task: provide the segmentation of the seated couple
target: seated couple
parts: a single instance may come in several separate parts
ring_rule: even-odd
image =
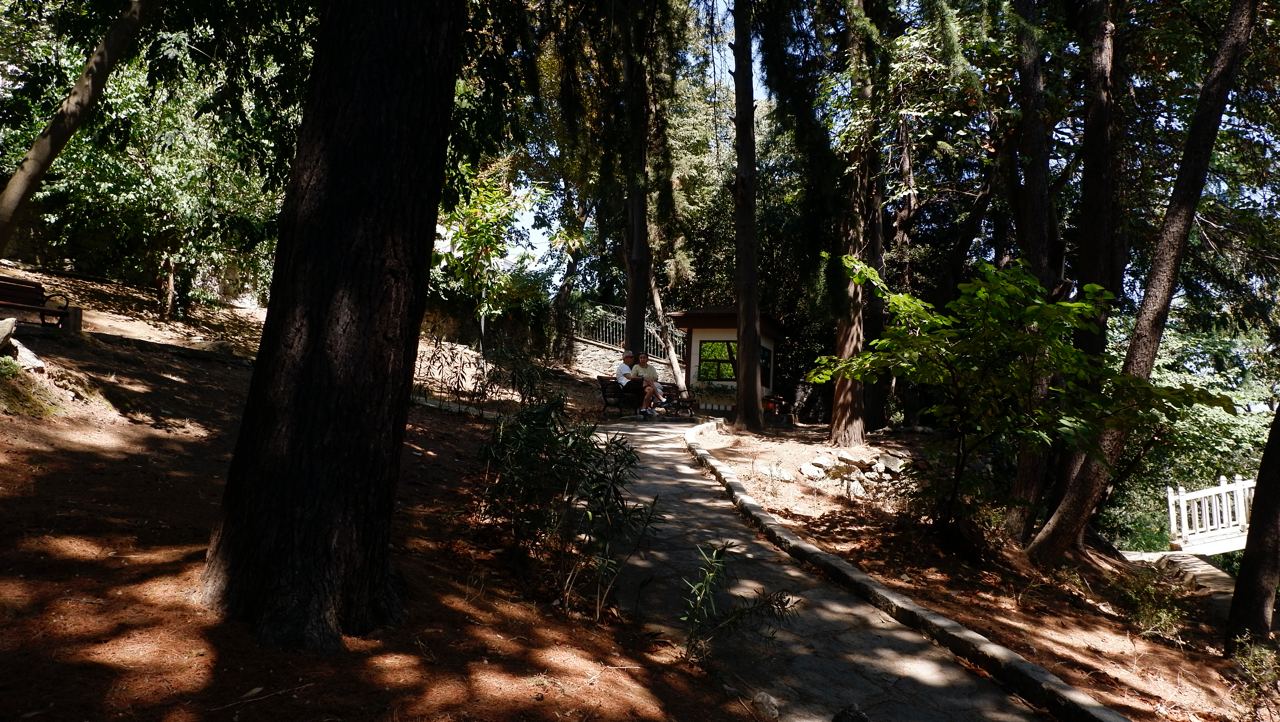
[[[653,415],[655,402],[660,403],[666,402],[656,368],[649,364],[649,356],[645,353],[641,353],[637,356],[630,351],[626,351],[616,371],[616,378],[625,393],[643,393],[643,398],[640,408],[641,415]]]

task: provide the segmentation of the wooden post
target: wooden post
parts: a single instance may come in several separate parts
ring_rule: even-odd
[[[1177,506],[1181,523],[1181,529],[1180,538],[1185,541],[1190,533],[1187,525],[1187,513],[1186,504],[1184,499],[1185,495],[1185,489],[1180,485],[1178,488],[1178,502]]]
[[[1236,488],[1235,495],[1235,502],[1237,522],[1242,532],[1247,532],[1249,524],[1249,512],[1246,502],[1246,490],[1242,479],[1239,475],[1235,475]]]
[[[79,333],[82,329],[83,325],[82,314],[82,308],[73,306],[67,308],[67,314],[62,321],[62,329],[74,333]]]
[[[1176,502],[1175,493],[1172,487],[1166,486],[1168,503],[1169,529],[1170,542],[1180,539],[1181,535],[1177,526],[1177,520],[1175,508]]]

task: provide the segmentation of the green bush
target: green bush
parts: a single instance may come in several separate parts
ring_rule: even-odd
[[[7,356],[0,356],[0,380],[10,380],[15,378],[23,372],[21,365],[14,359]]]
[[[1104,426],[1143,424],[1151,414],[1170,415],[1195,403],[1217,404],[1233,411],[1229,399],[1192,386],[1160,387],[1118,372],[1101,358],[1081,351],[1074,343],[1075,334],[1094,329],[1099,310],[1111,297],[1098,285],[1086,285],[1080,301],[1052,301],[1034,276],[1019,266],[1000,269],[981,263],[973,280],[959,285],[960,295],[941,310],[910,294],[890,292],[873,267],[847,256],[844,262],[854,283],[866,284],[885,301],[891,321],[869,350],[849,358],[822,357],[808,380],[822,383],[840,375],[869,382],[889,375],[905,379],[926,390],[933,404],[923,411],[948,429],[956,440],[950,480],[931,487],[936,495],[935,518],[947,524],[965,513],[964,508],[1007,499],[1009,472],[973,462],[977,459],[1013,458],[1025,445],[1091,450]]]
[[[1242,680],[1233,690],[1233,696],[1247,709],[1242,719],[1252,722],[1272,721],[1280,719],[1280,660],[1273,645],[1252,642],[1247,636],[1239,640],[1234,658]]]
[[[44,418],[59,412],[59,399],[48,387],[38,382],[13,359],[6,356],[0,356],[0,413],[4,413],[39,418]]]
[[[1137,628],[1142,636],[1162,636],[1176,640],[1180,628],[1185,621],[1186,613],[1179,602],[1178,595],[1170,585],[1163,580],[1160,571],[1152,568],[1139,568],[1134,574],[1119,578],[1116,587],[1132,624]]]
[[[654,506],[629,501],[623,491],[634,473],[637,456],[625,439],[598,435],[593,425],[574,422],[566,415],[563,399],[555,399],[539,404],[526,405],[497,424],[486,453],[489,469],[486,512],[509,530],[517,546],[540,564],[555,592],[566,605],[586,599],[592,600],[598,618],[615,579],[622,559],[630,554],[654,519]]]

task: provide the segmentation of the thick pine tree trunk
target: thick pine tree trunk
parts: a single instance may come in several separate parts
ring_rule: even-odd
[[[865,442],[864,397],[863,383],[839,376],[835,381],[831,428],[829,443],[840,448],[860,445]],[[860,312],[841,320],[837,329],[836,356],[849,357],[861,352],[863,347],[862,319]],[[859,285],[850,290],[850,303],[860,303],[863,290]]]
[[[1079,231],[1073,266],[1079,288],[1089,284],[1100,285],[1119,298],[1127,257],[1127,245],[1117,223],[1120,213],[1120,196],[1117,180],[1122,174],[1121,127],[1117,88],[1122,83],[1117,76],[1116,15],[1115,0],[1088,0],[1083,7],[1083,23],[1080,29],[1081,45],[1090,49],[1086,78],[1086,94],[1082,160],[1081,203],[1079,211]],[[1108,311],[1103,307],[1096,320],[1098,331],[1081,331],[1076,334],[1075,345],[1087,353],[1099,355],[1105,352]],[[1084,451],[1065,452],[1064,461],[1054,473],[1058,489],[1066,487],[1086,461]],[[1032,530],[1031,509],[1017,509],[1027,514],[1015,522],[1018,538],[1027,538]]]
[[[1113,0],[1088,0],[1085,4],[1085,25],[1082,32],[1082,45],[1090,48],[1087,79],[1082,159],[1081,203],[1079,217],[1080,230],[1074,267],[1079,285],[1097,284],[1119,297],[1128,250],[1119,232],[1117,223],[1120,213],[1118,179],[1122,171],[1120,145],[1121,132],[1116,73],[1116,28],[1114,22]],[[1099,355],[1105,350],[1107,313],[1104,309],[1098,320],[1098,333],[1082,333],[1076,341],[1080,349]]]
[[[649,278],[652,272],[652,254],[649,241],[647,164],[649,135],[648,86],[645,52],[646,44],[644,19],[648,16],[648,1],[638,1],[627,12],[627,25],[624,29],[626,44],[624,51],[624,111],[626,115],[625,127],[627,135],[623,164],[626,186],[626,221],[625,244],[627,279],[626,291],[625,336],[627,348],[639,353],[645,351],[645,322],[649,292]]]
[[[1178,272],[1205,181],[1228,95],[1244,57],[1257,13],[1257,0],[1234,0],[1224,27],[1222,41],[1200,93],[1189,128],[1181,162],[1164,218],[1153,245],[1152,266],[1122,372],[1143,379],[1150,377],[1176,287]],[[1106,486],[1108,471],[1122,453],[1129,432],[1117,427],[1104,432],[1099,442],[1104,460],[1087,459],[1066,490],[1063,499],[1027,550],[1039,564],[1055,564],[1071,547],[1079,545],[1083,530],[1096,508]]]
[[[343,634],[361,634],[397,619],[402,609],[390,562],[391,518],[441,185],[465,7],[460,0],[414,3],[373,0],[329,3],[321,22],[307,104],[284,206],[269,311],[224,496],[221,521],[213,535],[204,577],[203,599],[231,619],[249,622],[263,640],[287,646],[337,648]]]
[[[1018,32],[1020,47],[1018,70],[1018,102],[1021,113],[1018,160],[1021,168],[1020,183],[1012,188],[1018,195],[1016,232],[1022,257],[1046,291],[1053,288],[1061,271],[1060,252],[1055,251],[1056,242],[1050,193],[1048,127],[1046,121],[1045,90],[1042,63],[1042,51],[1035,31],[1040,15],[1037,0],[1015,0],[1014,7],[1021,20]],[[1046,471],[1046,454],[1042,446],[1033,441],[1023,441],[1019,446],[1017,464],[1006,527],[1020,537],[1025,531],[1030,509],[1043,491]],[[1039,406],[1048,393],[1051,380],[1047,374],[1035,379],[1027,397],[1033,406]]]
[[[843,251],[879,269],[883,250],[883,219],[877,184],[880,166],[877,145],[878,127],[866,130],[858,148],[847,154],[849,173],[847,204],[842,234],[845,245]],[[840,447],[864,444],[867,428],[867,387],[860,381],[839,377],[835,381],[829,444]],[[861,285],[846,281],[837,328],[835,353],[843,358],[863,352],[867,340],[868,316],[873,310],[868,291]],[[846,31],[846,43],[852,65],[861,76],[860,101],[871,105],[876,95],[875,56],[868,50],[867,43],[851,28]],[[856,4],[865,12],[879,10],[859,0]]]
[[[35,191],[44,175],[75,132],[84,122],[103,92],[111,72],[128,49],[143,23],[144,15],[151,12],[151,0],[133,0],[125,12],[112,23],[87,63],[81,75],[48,124],[25,155],[0,194],[0,257],[5,256],[15,231],[17,213]]]
[[[735,138],[737,167],[735,177],[734,209],[738,345],[737,394],[735,428],[762,431],[764,427],[761,390],[759,294],[758,287],[758,242],[755,224],[756,198],[756,156],[752,54],[752,0],[734,0],[734,36]]]
[[[1228,655],[1235,653],[1237,639],[1247,634],[1256,644],[1271,639],[1272,620],[1277,588],[1280,583],[1280,414],[1273,420],[1258,474],[1246,545],[1238,574],[1227,625],[1226,648]]]
[[[1052,268],[1053,246],[1049,184],[1049,164],[1048,129],[1046,122],[1045,91],[1042,64],[1042,53],[1036,33],[1039,15],[1037,0],[1015,0],[1014,7],[1021,20],[1018,32],[1020,47],[1018,67],[1018,102],[1021,113],[1018,160],[1020,165],[1021,184],[1014,189],[1018,194],[1016,231],[1020,250],[1031,271],[1046,289],[1051,289],[1062,269]]]

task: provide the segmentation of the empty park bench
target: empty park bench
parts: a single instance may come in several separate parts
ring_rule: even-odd
[[[67,296],[59,293],[47,294],[40,283],[8,276],[0,276],[0,315],[5,315],[2,309],[9,309],[26,313],[38,317],[41,325],[74,330],[78,330],[81,309],[70,307]]]
[[[596,376],[598,383],[603,403],[601,414],[605,415],[610,407],[618,409],[620,413],[637,413],[643,398],[643,393],[625,391],[613,376]]]

